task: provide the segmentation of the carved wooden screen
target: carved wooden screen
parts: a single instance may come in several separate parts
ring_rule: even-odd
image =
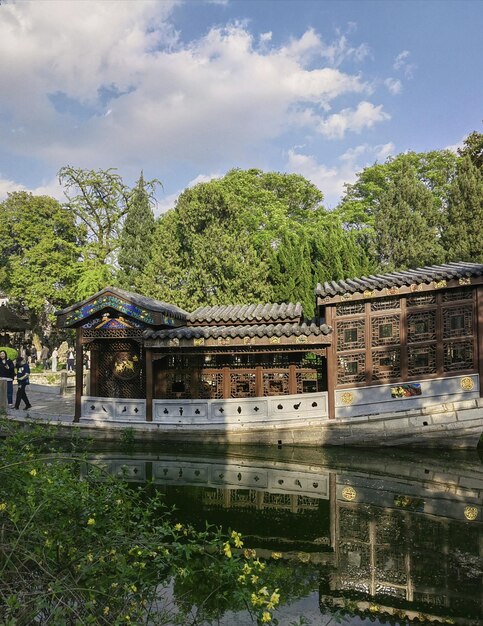
[[[90,344],[91,353],[95,353],[97,376],[97,396],[102,397],[127,398],[141,398],[145,397],[141,346],[135,340],[116,341],[99,339]]]
[[[473,323],[473,303],[452,305],[448,306],[443,309],[443,331],[444,359],[443,366],[445,372],[466,371],[474,368]],[[468,294],[468,290],[455,290],[457,296],[461,299],[469,299]],[[451,301],[450,297],[451,291],[443,298],[448,301]]]

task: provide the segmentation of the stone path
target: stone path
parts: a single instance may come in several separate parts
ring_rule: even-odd
[[[69,390],[65,395],[60,395],[58,386],[54,386],[34,384],[30,384],[27,388],[27,394],[32,407],[27,411],[21,409],[7,408],[7,415],[20,418],[29,416],[38,419],[43,419],[47,421],[66,422],[72,422],[74,417],[74,392]],[[14,386],[14,402],[16,394],[16,386]]]

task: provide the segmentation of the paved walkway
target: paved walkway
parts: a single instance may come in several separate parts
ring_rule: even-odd
[[[44,419],[47,421],[59,421],[72,422],[74,417],[74,391],[69,389],[65,395],[60,395],[58,386],[53,386],[34,384],[30,384],[27,388],[27,394],[32,407],[27,411],[21,409],[7,408],[7,415],[14,417],[24,417],[29,416],[38,419]],[[14,402],[16,394],[16,386],[14,386]]]

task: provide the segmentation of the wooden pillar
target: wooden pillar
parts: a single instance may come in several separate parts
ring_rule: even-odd
[[[90,354],[90,364],[91,380],[89,396],[98,397],[98,390],[99,386],[98,382],[99,372],[99,346],[96,342],[92,342],[94,343],[89,344]]]
[[[260,366],[256,366],[255,371],[255,397],[263,397],[264,395],[263,380],[263,368]]]
[[[223,375],[223,399],[229,399],[231,395],[231,379],[230,375],[231,371],[229,367],[223,367],[222,371]]]
[[[407,305],[407,298],[403,296],[400,300],[401,311],[400,328],[400,377],[402,381],[407,380],[408,374],[408,328]]]
[[[483,397],[483,286],[479,285],[477,289],[477,317],[478,315],[476,338],[475,355],[480,384],[480,397]]]
[[[294,364],[290,364],[289,367],[289,394],[297,394],[297,388],[296,369],[296,365]]]
[[[438,376],[442,376],[444,372],[444,355],[443,332],[443,302],[442,293],[436,293],[436,322],[435,320],[436,328],[436,371]]]
[[[330,346],[327,347],[326,352],[327,381],[328,401],[328,413],[329,419],[335,419],[335,391],[337,383],[337,336],[335,324],[335,306],[326,306],[325,323],[333,328],[331,336],[332,341]]]
[[[145,387],[146,410],[146,422],[152,422],[153,398],[153,352],[151,348],[145,348],[145,381],[146,389]]]
[[[366,385],[370,385],[372,382],[372,329],[371,306],[371,301],[366,301],[364,305],[365,311],[365,377],[365,381]]]
[[[76,380],[75,395],[75,405],[74,422],[79,422],[81,415],[81,405],[83,390],[83,357],[82,334],[82,328],[78,327],[76,331],[75,358],[75,376]]]

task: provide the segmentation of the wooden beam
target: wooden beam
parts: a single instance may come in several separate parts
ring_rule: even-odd
[[[152,422],[153,394],[153,367],[152,350],[148,348],[145,351],[145,381],[146,389],[145,387],[146,409],[146,422]]]
[[[480,397],[483,397],[483,285],[477,288],[477,297],[476,301],[477,313],[477,331],[476,336],[477,346],[476,350],[477,370],[479,374],[480,388]]]

